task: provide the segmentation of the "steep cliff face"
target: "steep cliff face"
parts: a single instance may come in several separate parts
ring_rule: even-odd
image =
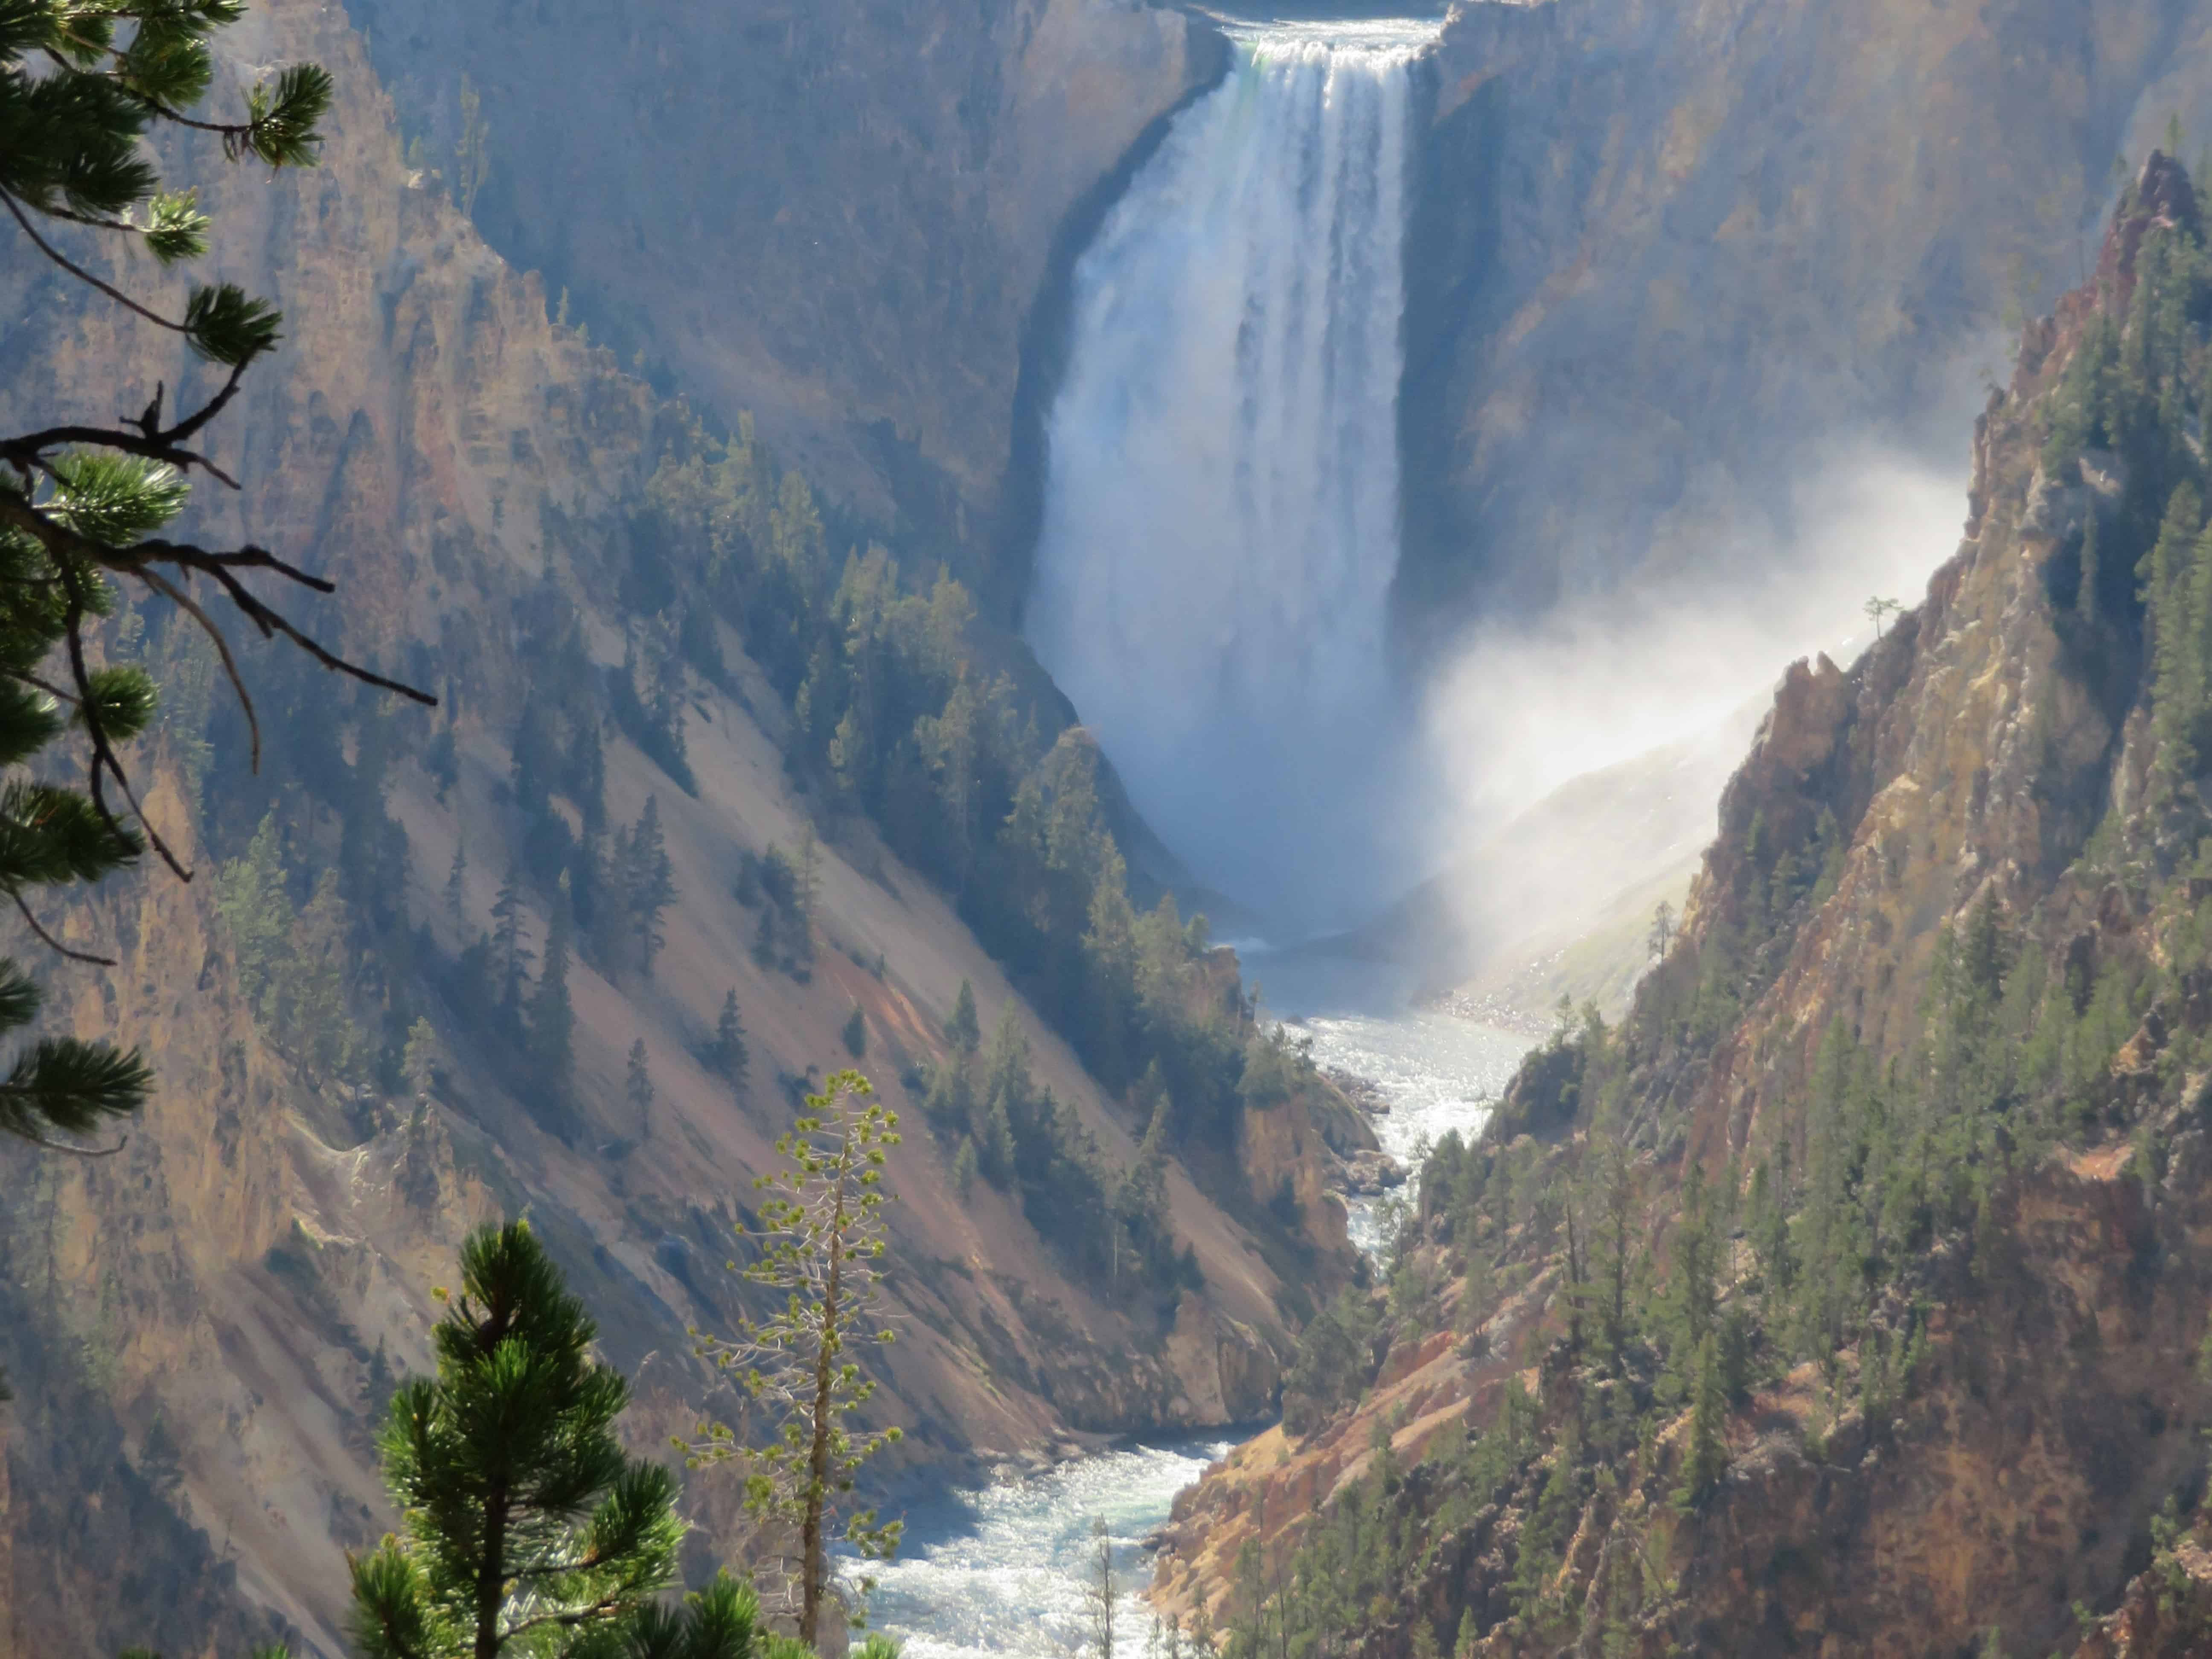
[[[1409,258],[1407,548],[1400,612],[1417,637],[1444,638],[1471,607],[1511,611],[1613,586],[1630,568],[1690,583],[1771,569],[1804,527],[1802,492],[1855,445],[1873,440],[1954,462],[1961,419],[2008,308],[2031,314],[2081,278],[2114,189],[2113,155],[2141,156],[2176,114],[2191,136],[2212,131],[2202,64],[2212,15],[2186,0],[2140,0],[2091,9],[2041,0],[1855,7],[1709,0],[1689,5],[1464,3],[1455,7],[1435,61],[1436,112]]]
[[[1355,1400],[1303,1437],[1276,1432],[1241,1449],[1179,1505],[1161,1589],[1170,1606],[1210,1605],[1246,1644],[1311,1631],[1370,1656],[1699,1651],[2160,1653],[2201,1648],[2203,1446],[2208,1250],[2203,743],[2212,564],[2202,563],[2204,263],[2196,195],[2179,167],[2156,154],[2130,186],[2087,283],[2026,332],[2016,374],[1978,422],[1966,539],[1915,611],[1847,671],[1823,659],[1794,665],[1723,806],[1680,941],[1643,982],[1624,1025],[1564,1033],[1526,1063],[1481,1139],[1431,1159]]]
[[[2031,311],[2078,279],[2114,185],[2112,155],[2140,154],[2175,113],[2190,131],[2212,130],[2203,79],[2212,18],[2196,0],[2133,0],[2088,12],[2051,0],[1857,8],[1706,0],[1692,6],[1462,0],[1439,46],[1408,259],[1406,552],[1398,615],[1419,644],[1440,647],[1468,620],[1614,586],[1630,567],[1681,579],[1769,567],[1812,511],[1798,486],[1861,441],[1917,447],[1951,462],[1978,365],[2008,306]],[[990,603],[1021,602],[1042,456],[1033,426],[1063,344],[1058,283],[1166,115],[1222,70],[1221,41],[1199,8],[1095,0],[791,5],[750,0],[711,12],[541,3],[522,15],[404,0],[353,0],[416,155],[518,267],[536,270],[621,356],[727,420],[740,405],[842,497],[980,578]]]
[[[413,0],[355,0],[349,8],[428,161],[454,183],[466,81],[488,137],[474,216],[501,253],[570,294],[574,316],[725,420],[750,408],[768,435],[837,494],[975,573],[997,544],[1025,328],[1056,267],[1071,263],[1105,204],[1095,196],[1153,122],[1221,70],[1218,36],[1183,12],[1114,0],[915,0],[790,4],[771,0],[710,9],[541,3],[520,15]]]
[[[451,977],[524,849],[513,737],[546,617],[573,618],[578,676],[612,683],[637,635],[626,533],[654,467],[691,422],[550,313],[539,279],[509,269],[403,153],[394,114],[345,15],[313,0],[251,7],[222,70],[313,58],[334,70],[342,93],[320,168],[276,179],[181,154],[219,226],[217,268],[284,306],[288,343],[212,433],[247,488],[202,495],[196,527],[301,553],[344,597],[307,624],[437,688],[447,706],[434,722],[356,702],[274,648],[240,647],[272,736],[264,775],[244,775],[240,729],[177,678],[179,720],[141,762],[155,814],[199,877],[120,879],[60,924],[125,958],[114,973],[52,964],[57,1018],[147,1049],[161,1079],[155,1103],[112,1158],[0,1158],[5,1229],[0,1358],[20,1396],[2,1415],[0,1652],[232,1648],[279,1623],[316,1653],[340,1652],[345,1550],[389,1524],[366,1430],[392,1376],[428,1364],[428,1296],[471,1224],[527,1210],[600,1320],[608,1356],[642,1375],[636,1440],[657,1447],[725,1404],[691,1357],[687,1328],[729,1328],[738,1313],[729,1231],[799,1094],[847,1055],[842,1033],[857,1007],[877,1083],[918,1132],[917,1067],[946,1057],[944,1023],[963,979],[973,983],[986,1030],[1009,1009],[1032,1071],[1120,1170],[1145,1128],[1034,1016],[940,895],[855,823],[822,842],[805,974],[757,950],[761,899],[736,896],[746,860],[809,836],[813,817],[777,746],[788,713],[726,628],[720,681],[678,672],[691,789],[610,725],[604,755],[606,813],[625,825],[655,801],[678,896],[654,973],[574,964],[574,1121],[539,1097]],[[987,1182],[957,1189],[950,1147],[912,1132],[896,1170],[894,1298],[907,1328],[883,1400],[916,1461],[957,1468],[972,1448],[1051,1455],[1095,1432],[1245,1420],[1267,1409],[1290,1340],[1286,1273],[1343,1273],[1342,1207],[1320,1187],[1327,1151],[1293,1100],[1263,1175],[1307,1200],[1293,1226],[1240,1224],[1170,1159],[1164,1211],[1199,1280],[1160,1301],[1076,1269]],[[405,949],[330,965],[351,988],[331,1018],[371,1023],[401,987],[438,1029],[438,1059],[420,1088],[344,1080],[304,1041],[275,1036],[215,890],[217,853],[237,854],[265,810],[294,857],[328,867],[375,840],[378,877],[360,902],[389,910]],[[0,259],[0,422],[138,407],[162,379],[179,398],[205,382],[197,368],[18,248]],[[729,1492],[702,1481],[688,1500],[706,1526],[690,1564],[704,1569],[742,1546]],[[734,1088],[701,1057],[733,989],[751,1042],[750,1083]],[[375,758],[380,808],[349,818],[318,790]],[[523,936],[542,949],[555,899],[524,884]],[[1038,193],[1076,187],[1036,149],[1018,159]],[[650,1054],[650,1103],[626,1087],[626,1058]]]

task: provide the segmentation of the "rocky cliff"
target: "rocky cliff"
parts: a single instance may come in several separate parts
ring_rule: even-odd
[[[632,530],[656,466],[690,441],[693,421],[559,316],[538,278],[504,264],[423,170],[406,167],[398,119],[347,17],[315,0],[269,0],[232,34],[221,79],[233,94],[249,66],[313,58],[341,87],[321,167],[270,179],[187,149],[174,159],[216,218],[219,272],[278,299],[289,340],[212,434],[247,487],[201,498],[197,528],[299,552],[343,592],[308,625],[436,687],[446,707],[432,718],[357,701],[278,649],[241,649],[271,742],[257,778],[209,657],[160,635],[173,713],[140,764],[152,811],[198,875],[122,879],[56,924],[122,957],[113,973],[47,962],[58,1019],[146,1048],[161,1079],[155,1102],[111,1158],[0,1157],[0,1360],[19,1396],[0,1418],[0,1652],[236,1650],[247,1637],[288,1626],[306,1652],[337,1653],[346,1550],[388,1524],[367,1435],[392,1376],[426,1363],[429,1297],[468,1227],[499,1213],[532,1213],[599,1319],[609,1357],[640,1374],[639,1443],[660,1445],[720,1407],[685,1333],[735,1318],[729,1233],[795,1097],[848,1055],[843,1031],[857,1009],[871,1072],[909,1121],[962,980],[973,982],[986,1030],[1008,1010],[1032,1071],[1119,1170],[1145,1130],[1033,1014],[941,895],[855,821],[826,827],[807,923],[808,972],[760,951],[761,897],[739,898],[740,875],[772,845],[801,846],[822,811],[784,763],[784,703],[726,632],[718,679],[676,668],[671,696],[686,777],[608,724],[603,781],[607,816],[627,826],[653,800],[678,895],[655,969],[574,966],[575,1081],[568,1107],[540,1096],[454,976],[539,823],[517,804],[517,722],[551,630],[575,693],[617,683],[638,639]],[[895,1301],[908,1329],[883,1398],[917,1461],[946,1469],[1073,1450],[1087,1434],[1248,1419],[1267,1408],[1305,1288],[1348,1269],[1340,1206],[1322,1188],[1327,1152],[1298,1098],[1259,1113],[1264,1168],[1210,1172],[1211,1196],[1170,1159],[1164,1213],[1195,1271],[1166,1299],[1121,1292],[1042,1243],[1016,1200],[982,1183],[957,1191],[950,1148],[914,1132],[896,1168]],[[0,422],[138,406],[159,378],[181,397],[204,374],[17,246],[1,259]],[[295,984],[268,986],[235,925],[240,862],[263,819],[299,890],[274,890]],[[404,1085],[342,1052],[394,1041],[377,1023],[407,1006],[435,1028],[434,1056]],[[732,989],[751,1043],[750,1080],[734,1088],[702,1058]],[[695,1486],[699,1570],[741,1547],[726,1492]],[[1081,191],[1081,164],[1033,146],[1007,161],[1042,198]],[[542,951],[559,899],[522,882],[521,935]],[[315,869],[369,871],[341,902],[314,880]],[[1284,1182],[1304,1200],[1288,1224],[1265,1206]],[[646,1098],[624,1081],[632,1053],[650,1056]],[[781,506],[803,516],[808,492],[786,472]]]
[[[1467,622],[1613,590],[1631,568],[1680,583],[1790,566],[1821,478],[1839,454],[1887,446],[1960,465],[1956,436],[2007,313],[2034,310],[2079,280],[2118,183],[2112,161],[2162,139],[2171,114],[2190,132],[2212,131],[2202,70],[2212,18],[2196,0],[2130,0],[2090,13],[2051,0],[1881,7],[1461,1],[1437,50],[1409,252],[1403,442],[1407,498],[1399,614],[1417,644],[1442,649]],[[977,577],[988,603],[1012,611],[1023,599],[1042,463],[1037,419],[1057,376],[1066,272],[1169,114],[1223,68],[1212,11],[1317,15],[1375,6],[1179,7],[1116,0],[732,5],[713,12],[540,3],[526,15],[398,0],[353,0],[415,156],[519,268],[534,269],[619,356],[728,422],[740,405],[839,495]]]
[[[1408,496],[1401,611],[1417,636],[1445,639],[1470,611],[1524,611],[1613,589],[1630,569],[1685,586],[1789,567],[1820,480],[1872,443],[1963,470],[1959,434],[2001,345],[2000,319],[2033,313],[2083,276],[2118,179],[2114,155],[2140,158],[2177,117],[2193,143],[2212,131],[2203,64],[2212,20],[2202,5],[2144,0],[2087,9],[2046,0],[1857,7],[1708,0],[1686,6],[1566,0],[1530,5],[1462,0],[1435,57],[1436,106],[1409,260],[1408,378],[1402,420]]]
[[[1031,326],[1049,332],[1050,295],[1119,189],[1118,172],[1159,118],[1224,67],[1218,36],[1194,15],[1121,0],[904,0],[893,3],[755,3],[715,8],[538,4],[522,15],[407,0],[355,0],[350,7],[422,158],[452,189],[465,126],[464,86],[486,137],[472,214],[495,249],[569,295],[573,313],[655,378],[729,421],[741,407],[812,476],[915,546],[924,538],[969,574],[981,575],[1024,513],[1031,478],[1009,477]],[[986,579],[986,594],[1009,605],[1019,596]]]
[[[1479,1142],[1440,1149],[1370,1325],[1376,1335],[1337,1364],[1341,1403],[1303,1437],[1279,1431],[1242,1449],[1179,1505],[1160,1593],[1171,1607],[1209,1606],[1243,1652],[1309,1632],[1365,1655],[1753,1651],[1892,1654],[2197,1651],[2204,1640],[2201,1535],[2208,1288],[2203,740],[2203,225],[2182,170],[2156,153],[2129,188],[2087,283],[2026,331],[2014,374],[1977,422],[1966,538],[1917,608],[1847,671],[1825,660],[1793,666],[1723,809],[1680,938],[1615,1031],[1592,1019],[1532,1054]]]

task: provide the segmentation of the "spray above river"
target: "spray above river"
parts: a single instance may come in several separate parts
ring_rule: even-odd
[[[1386,653],[1386,611],[1399,550],[1398,386],[1414,59],[1437,32],[1433,22],[1259,26],[1232,30],[1236,60],[1224,82],[1181,114],[1076,268],[1068,368],[1048,420],[1045,507],[1027,626],[1031,643],[1123,775],[1140,811],[1201,880],[1295,926],[1343,922],[1382,894],[1388,863],[1384,803],[1403,718]]]

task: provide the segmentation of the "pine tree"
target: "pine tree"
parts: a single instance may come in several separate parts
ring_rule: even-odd
[[[1571,1422],[1553,1452],[1550,1473],[1523,1527],[1511,1585],[1516,1610],[1525,1617],[1533,1615],[1551,1601],[1563,1549],[1582,1504],[1579,1486],[1580,1449]]]
[[[295,902],[290,896],[281,850],[282,836],[272,814],[263,817],[243,856],[221,867],[216,877],[216,906],[229,932],[235,952],[240,989],[258,1018],[272,1024],[279,996],[288,976]]]
[[[2087,515],[2080,555],[2080,578],[2075,603],[2076,613],[2086,622],[2093,623],[2098,620],[2098,588],[2100,579],[2099,541],[2099,515],[2094,506]]]
[[[1090,1559],[1082,1589],[1085,1618],[1092,1635],[1089,1650],[1098,1659],[1114,1659],[1116,1644],[1119,1588],[1110,1534],[1103,1517],[1093,1517]]]
[[[1596,1212],[1593,1253],[1601,1334],[1611,1363],[1616,1372],[1624,1368],[1626,1348],[1635,1329],[1630,1285],[1635,1271],[1635,1225],[1640,1194],[1636,1167],[1627,1148],[1617,1139],[1602,1136],[1596,1149]]]
[[[460,133],[455,148],[453,172],[453,201],[464,216],[472,216],[474,205],[488,171],[488,125],[482,117],[480,95],[465,73],[460,78],[459,100],[461,112]]]
[[[624,898],[630,919],[633,939],[644,974],[649,979],[653,975],[655,957],[665,942],[661,929],[661,915],[677,899],[672,865],[667,854],[655,796],[649,794],[638,820],[618,855],[624,860],[623,881]]]
[[[830,1589],[828,1545],[834,1513],[865,1460],[902,1437],[896,1428],[855,1436],[844,1423],[876,1390],[848,1349],[890,1344],[893,1333],[873,1327],[885,1251],[882,1184],[890,1149],[899,1143],[896,1115],[876,1103],[866,1079],[850,1070],[835,1074],[776,1146],[785,1167],[755,1183],[769,1194],[759,1206],[759,1258],[743,1271],[747,1279],[768,1290],[779,1310],[763,1322],[744,1321],[734,1339],[706,1339],[700,1349],[782,1419],[765,1447],[743,1449],[726,1425],[702,1425],[701,1439],[689,1447],[695,1464],[738,1458],[746,1462],[746,1504],[753,1514],[799,1534],[798,1629],[802,1642],[817,1644]],[[878,1524],[874,1510],[850,1514],[842,1537],[865,1558],[884,1559],[896,1547],[902,1523]]]
[[[2159,745],[2154,766],[2164,789],[2170,791],[2175,781],[2194,775],[2196,760],[2193,728],[2204,700],[2203,669],[2191,602],[2192,550],[2203,526],[2203,501],[2193,485],[2185,482],[2173,491],[2155,544],[2143,562],[2143,590],[2149,628],[2153,676],[2152,723]]]
[[[985,1071],[985,1085],[979,1109],[982,1116],[978,1138],[981,1170],[988,1182],[1003,1190],[1013,1184],[1019,1154],[1018,1121],[1025,1125],[1035,1114],[1027,1042],[1011,1005],[1007,1006],[996,1025]]]
[[[811,967],[815,957],[813,934],[817,915],[820,880],[820,856],[818,842],[811,822],[802,825],[797,860],[795,896],[799,936],[793,955],[802,967]]]
[[[1726,1394],[1717,1339],[1710,1332],[1699,1345],[1695,1356],[1692,1417],[1680,1483],[1674,1497],[1677,1506],[1686,1511],[1701,1506],[1717,1485],[1729,1462],[1725,1437]]]
[[[728,991],[717,1023],[716,1033],[708,1055],[710,1066],[736,1089],[744,1089],[749,1068],[749,1054],[740,1020],[735,988]]]
[[[855,1060],[865,1058],[867,1044],[867,1033],[864,1009],[855,1001],[841,1031],[841,1039],[848,1054]]]
[[[427,1097],[431,1089],[440,1045],[435,1030],[428,1018],[419,1016],[410,1028],[402,1057],[402,1073],[412,1094],[418,1099]]]
[[[1718,1244],[1709,1190],[1702,1164],[1692,1158],[1683,1182],[1681,1212],[1674,1239],[1674,1278],[1669,1312],[1676,1364],[1695,1353],[1711,1332],[1717,1293]]]
[[[356,1079],[364,1042],[348,1010],[348,979],[356,955],[351,946],[351,927],[338,890],[338,872],[326,869],[293,928],[295,948],[280,1006],[283,1013],[277,1032],[313,1073],[328,1080]]]
[[[1164,1089],[1158,1093],[1151,1122],[1139,1146],[1136,1158],[1115,1183],[1110,1206],[1115,1224],[1111,1270],[1115,1278],[1120,1278],[1123,1240],[1127,1239],[1140,1250],[1149,1250],[1156,1242],[1164,1243],[1166,1200],[1165,1173],[1171,1102]]]
[[[655,1096],[650,1073],[648,1052],[642,1037],[635,1041],[629,1053],[625,1084],[625,1100],[637,1124],[640,1139],[649,1139],[651,1133],[651,1115]]]
[[[953,1011],[945,1024],[945,1038],[957,1054],[973,1055],[980,1048],[981,1039],[977,1005],[971,982],[964,977],[961,982]]]
[[[518,864],[511,858],[491,908],[493,966],[498,1006],[512,1014],[520,1005],[522,982],[530,961],[522,933],[525,914]]]
[[[549,927],[543,969],[529,1008],[528,1045],[534,1084],[545,1100],[550,1121],[567,1127],[574,1075],[574,1012],[566,981],[570,962],[571,924],[567,901],[567,878],[564,873]]]
[[[679,1607],[662,1601],[642,1607],[609,1649],[593,1659],[815,1659],[805,1644],[766,1629],[757,1595],[751,1585],[720,1573],[705,1590],[688,1595]],[[855,1650],[855,1659],[896,1659],[896,1649],[881,1636],[872,1636]]]
[[[434,1333],[437,1375],[406,1382],[395,1395],[381,1444],[386,1480],[403,1515],[403,1533],[352,1564],[354,1643],[368,1659],[501,1659],[501,1655],[580,1656],[631,1620],[674,1578],[685,1524],[674,1514],[675,1478],[660,1464],[625,1456],[612,1428],[629,1397],[624,1378],[587,1358],[596,1329],[525,1222],[475,1232],[462,1247],[462,1290]]]
[[[467,866],[465,836],[457,839],[454,854],[444,888],[444,896],[448,915],[459,935],[465,939],[467,932],[465,892]]]
[[[589,838],[603,832],[605,826],[605,764],[600,719],[595,712],[587,711],[574,718],[574,735],[568,763],[567,791],[576,805],[585,834]]]
[[[314,64],[290,65],[252,89],[242,121],[191,118],[215,82],[210,37],[241,15],[242,4],[118,4],[110,0],[27,0],[8,8],[0,38],[0,201],[33,250],[71,278],[186,345],[222,377],[216,392],[196,408],[170,408],[161,383],[139,414],[104,427],[53,422],[0,440],[0,888],[43,945],[73,959],[113,964],[60,945],[34,917],[30,895],[90,883],[135,863],[149,846],[177,876],[185,871],[138,806],[121,753],[155,714],[155,687],[143,667],[87,645],[90,630],[114,611],[120,581],[172,605],[210,638],[252,725],[252,710],[215,619],[179,584],[201,574],[265,636],[281,634],[331,670],[432,702],[321,647],[250,587],[252,572],[327,592],[327,586],[260,548],[211,550],[161,533],[187,506],[192,468],[234,483],[206,459],[201,434],[234,399],[245,372],[279,343],[281,313],[234,284],[192,285],[173,314],[145,305],[70,260],[40,227],[62,222],[173,267],[206,252],[210,227],[193,191],[165,189],[149,133],[191,125],[220,137],[225,157],[282,167],[313,165],[332,90],[329,75]],[[0,1086],[0,1132],[44,1143],[85,1135],[143,1102],[151,1074],[137,1053],[58,1037],[21,1049]],[[0,1033],[21,1032],[35,1019],[40,999],[27,974],[0,957]],[[70,768],[82,769],[82,789],[59,781]]]

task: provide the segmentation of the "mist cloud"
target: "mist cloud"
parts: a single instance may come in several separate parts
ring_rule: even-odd
[[[1434,784],[1422,861],[1449,872],[1444,889],[1471,930],[1492,945],[1553,914],[1573,914],[1649,875],[1668,836],[1710,840],[1719,786],[1741,759],[1771,688],[1790,660],[1823,651],[1847,663],[1873,638],[1863,606],[1874,595],[1918,604],[1932,572],[1958,548],[1965,511],[1965,468],[1941,466],[1867,444],[1833,457],[1796,491],[1791,524],[1779,526],[1749,514],[1708,515],[1706,572],[1678,557],[1664,576],[1645,576],[1534,621],[1480,624],[1469,632],[1425,697],[1421,736]],[[1698,797],[1662,806],[1656,781],[1644,779],[1647,822],[1576,828],[1577,817],[1606,811],[1604,789],[1547,811],[1542,839],[1561,851],[1551,858],[1508,826],[1569,781],[1656,752],[1674,787]]]

